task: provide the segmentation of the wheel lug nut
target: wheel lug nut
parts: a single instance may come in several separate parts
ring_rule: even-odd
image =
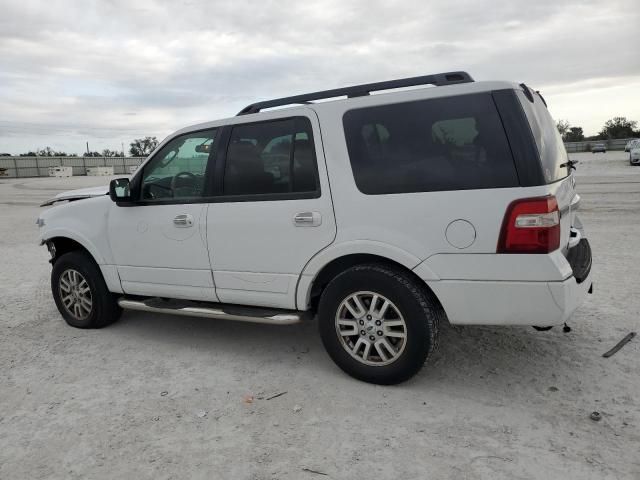
[[[372,318],[372,316],[371,315],[367,315],[367,320],[371,320]]]
[[[362,320],[360,320],[359,323],[360,325],[364,325],[364,321]]]
[[[381,321],[379,320],[378,320],[375,322],[376,326],[380,326],[381,325]]]
[[[371,341],[374,341],[375,339],[376,338],[372,335],[369,337]]]
[[[380,336],[384,335],[383,334],[383,332],[379,330],[378,332],[377,330],[377,335]]]
[[[362,336],[366,335],[366,332],[363,330],[361,330],[360,333]]]

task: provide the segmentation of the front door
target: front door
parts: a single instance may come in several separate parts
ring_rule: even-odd
[[[335,237],[336,229],[317,119],[313,111],[300,107],[298,116],[278,118],[276,113],[260,115],[270,119],[259,122],[248,122],[240,118],[237,124],[227,127],[225,131],[226,147],[220,150],[216,168],[216,201],[208,206],[207,235],[217,294],[221,302],[295,309],[295,292],[298,279],[306,263],[319,251],[331,243]]]
[[[217,300],[211,271],[206,238],[207,205],[206,201],[209,185],[207,181],[209,160],[213,155],[216,130],[210,129],[181,135],[172,139],[147,162],[140,173],[137,202],[133,206],[119,207],[114,204],[109,214],[109,239],[124,292],[128,294],[213,301]]]

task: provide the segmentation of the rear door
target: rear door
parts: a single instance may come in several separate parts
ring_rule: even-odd
[[[207,238],[217,295],[221,302],[295,309],[295,292],[298,279],[305,265],[314,255],[332,242],[335,238],[336,228],[318,122],[315,113],[311,109],[301,108],[285,116],[274,112],[259,114],[260,122],[239,116],[236,123],[226,127],[223,135],[226,145],[219,151],[214,178],[216,199],[209,207],[207,217]]]

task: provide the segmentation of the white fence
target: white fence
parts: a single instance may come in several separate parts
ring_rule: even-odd
[[[591,151],[591,146],[594,144],[605,144],[607,150],[624,150],[626,144],[631,138],[625,139],[596,140],[583,141],[579,142],[565,142],[565,147],[568,153],[580,152],[586,152]]]
[[[4,169],[5,176],[16,178],[31,177],[49,176],[49,167],[72,167],[73,176],[87,175],[87,168],[94,167],[113,167],[114,175],[127,175],[131,174],[130,167],[136,167],[142,163],[145,159],[144,157],[39,157],[0,157],[0,172]]]

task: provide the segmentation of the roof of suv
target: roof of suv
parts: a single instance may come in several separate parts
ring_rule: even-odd
[[[168,137],[198,129],[212,128],[233,120],[239,116],[258,117],[262,111],[280,111],[302,106],[311,107],[315,110],[324,106],[346,103],[360,104],[362,99],[370,98],[371,94],[385,103],[402,100],[412,92],[419,92],[422,96],[427,91],[435,96],[450,95],[457,95],[504,89],[518,89],[522,87],[515,82],[501,81],[484,81],[476,82],[467,72],[447,72],[437,74],[358,85],[269,100],[250,104],[241,110],[236,117],[231,117],[189,126],[179,130]],[[406,90],[411,87],[426,87],[424,88],[413,88]]]

